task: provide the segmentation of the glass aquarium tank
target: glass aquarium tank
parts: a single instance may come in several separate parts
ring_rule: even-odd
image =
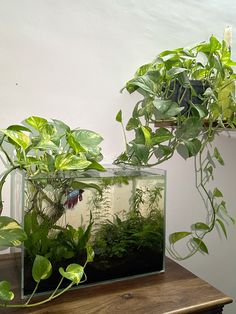
[[[164,271],[165,235],[165,201],[166,179],[165,171],[152,168],[140,168],[116,166],[106,166],[106,172],[99,172],[94,170],[61,172],[30,177],[24,176],[23,172],[16,171],[12,178],[12,214],[18,221],[22,221],[27,237],[22,250],[22,297],[31,294],[35,286],[31,271],[34,259],[38,255],[48,257],[53,267],[52,273],[49,278],[40,282],[38,292],[45,292],[54,290],[60,279],[59,268],[74,263],[82,264],[86,257],[86,244],[90,243],[94,251],[94,260],[87,264],[85,269],[86,281],[78,287],[89,285],[108,282],[156,273]]]

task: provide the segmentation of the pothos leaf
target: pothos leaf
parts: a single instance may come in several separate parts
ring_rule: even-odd
[[[52,272],[52,266],[50,262],[46,257],[38,255],[37,254],[33,264],[32,270],[32,274],[33,278],[37,283],[41,280],[45,280],[45,279],[49,278]]]
[[[30,144],[30,140],[29,136],[20,131],[17,131],[5,129],[6,130],[1,130],[3,133],[13,141],[13,144],[15,144],[19,146],[24,150],[28,149],[27,148]]]
[[[206,224],[202,222],[198,222],[194,224],[193,227],[194,229],[201,230],[208,230],[209,228],[210,227]]]
[[[0,284],[0,300],[4,302],[8,302],[14,299],[14,294],[11,290],[10,292],[10,283],[7,281],[1,281]]]
[[[64,277],[72,281],[73,283],[78,284],[81,280],[83,276],[84,272],[84,268],[81,265],[77,264],[71,264],[66,268],[66,272],[61,266],[59,269],[60,274]]]
[[[227,233],[226,228],[222,220],[217,218],[216,221],[216,223],[217,221],[220,226],[224,234],[226,239],[227,239]]]
[[[205,244],[201,239],[195,237],[191,239],[193,240],[192,241],[197,245],[198,249],[204,253],[209,254],[207,246]]]
[[[216,197],[223,197],[223,195],[221,191],[217,188],[215,188],[213,192],[213,196]]]
[[[26,123],[30,125],[35,129],[39,131],[41,131],[41,130],[46,123],[47,125],[48,121],[46,119],[36,116],[31,116],[26,119],[25,120]]]
[[[66,154],[61,154],[56,157],[55,162],[55,166],[56,170],[77,170],[86,169],[91,163],[91,162],[85,159],[74,155],[69,153],[64,153]]]
[[[221,165],[224,165],[224,161],[221,155],[216,147],[214,149],[214,156]]]
[[[117,113],[116,117],[116,121],[122,123],[122,111],[121,110]]]
[[[27,237],[24,231],[18,223],[13,219],[9,217],[5,216],[0,216],[0,247],[8,247],[17,246],[21,244]]]
[[[182,239],[192,234],[192,232],[177,232],[170,234],[169,239],[170,244],[173,244]]]

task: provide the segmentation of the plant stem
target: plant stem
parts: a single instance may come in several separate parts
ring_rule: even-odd
[[[37,283],[31,295],[25,304],[26,305],[28,305],[30,302],[32,298],[35,294],[38,288],[40,281],[38,282]]]
[[[17,166],[14,166],[12,167],[5,172],[0,181],[0,216],[3,209],[2,191],[3,187],[4,184],[8,175],[14,170],[21,167]]]

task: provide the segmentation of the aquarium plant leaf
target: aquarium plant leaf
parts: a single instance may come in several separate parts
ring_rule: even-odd
[[[87,244],[86,246],[87,258],[87,262],[91,262],[93,261],[94,257],[95,254],[93,249],[91,245]]]
[[[21,244],[27,237],[24,231],[18,223],[18,222],[11,218],[6,216],[0,216],[0,247],[4,247],[4,249],[7,247],[17,246]]]
[[[84,267],[78,264],[71,264],[66,268],[66,272],[61,266],[59,269],[60,274],[64,277],[70,280],[74,283],[78,285],[82,278],[84,273]]]
[[[177,232],[170,234],[169,239],[170,244],[173,244],[182,239],[192,234],[191,232]]]
[[[14,293],[11,291],[10,290],[11,286],[10,288],[10,283],[7,281],[1,281],[0,284],[0,300],[6,302],[8,302],[14,299]]]
[[[65,154],[60,154],[56,157],[55,162],[55,166],[56,170],[79,170],[86,169],[91,163],[91,162],[85,159],[74,155],[70,153],[63,153]]]
[[[199,250],[203,252],[204,253],[209,254],[208,249],[204,242],[199,238],[194,237],[193,239],[192,237],[192,241],[198,246]]]
[[[35,129],[39,131],[41,131],[44,125],[48,123],[49,122],[45,119],[37,116],[31,116],[26,119],[25,120],[26,123],[30,125]]]
[[[38,255],[36,255],[33,265],[32,270],[32,274],[33,278],[37,284],[40,280],[44,280],[50,277],[52,272],[52,267],[51,263],[46,257]]]

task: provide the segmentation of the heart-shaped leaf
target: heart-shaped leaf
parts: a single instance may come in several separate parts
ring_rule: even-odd
[[[24,231],[18,223],[18,222],[11,218],[6,216],[1,216],[0,219],[0,247],[5,247],[3,248],[9,247],[16,246],[20,245],[22,241],[26,240],[27,237]]]
[[[64,277],[72,281],[73,283],[78,284],[81,280],[83,276],[84,272],[84,268],[81,265],[77,264],[71,264],[66,268],[66,272],[61,266],[59,269],[60,274]]]
[[[41,281],[39,280],[44,280],[50,277],[50,276],[52,272],[52,266],[50,262],[46,257],[38,255],[36,255],[36,257],[34,261],[32,269],[32,273],[33,279],[37,282]]]
[[[14,299],[14,294],[11,290],[10,292],[10,283],[6,281],[1,281],[0,284],[0,300],[5,301],[3,302],[7,302],[10,301]]]

